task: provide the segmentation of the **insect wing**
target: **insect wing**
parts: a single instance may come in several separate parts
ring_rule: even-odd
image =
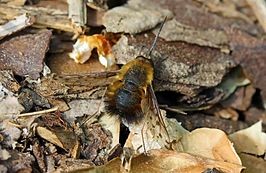
[[[144,112],[145,118],[146,120],[144,125],[148,127],[146,129],[152,134],[153,138],[153,140],[157,142],[162,148],[168,148],[170,139],[165,122],[165,115],[163,115],[159,108],[158,104],[157,99],[154,93],[153,87],[150,84],[147,89],[147,98],[148,104],[149,106],[145,109],[144,110],[148,112]],[[144,133],[143,136],[145,133],[144,131]]]

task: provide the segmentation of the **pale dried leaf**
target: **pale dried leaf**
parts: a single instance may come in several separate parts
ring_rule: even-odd
[[[11,157],[11,156],[7,150],[5,149],[1,149],[1,146],[0,149],[0,160],[6,160]]]
[[[235,146],[238,152],[242,152],[259,155],[263,155],[265,153],[266,149],[266,133],[262,132],[262,121],[257,122],[257,123],[246,129],[238,131],[228,136],[231,139]]]
[[[0,123],[0,126],[2,130],[1,133],[3,133],[5,136],[4,143],[8,146],[14,148],[16,147],[17,141],[21,136],[21,132],[22,133],[20,129],[18,128],[13,124],[8,121],[10,120],[4,120],[4,121]]]
[[[13,116],[18,114],[24,110],[24,107],[18,102],[18,98],[11,92],[9,91],[4,87],[0,84],[0,103],[1,107],[0,112],[0,120],[3,120],[7,118],[12,118]]]
[[[72,100],[72,101],[68,103],[70,110],[66,111],[65,114],[64,118],[70,123],[74,122],[77,117],[81,117],[85,115],[92,115],[96,113],[101,101],[102,100]],[[102,106],[101,104],[100,110],[102,110]]]
[[[59,139],[56,134],[49,130],[43,127],[37,127],[37,129],[36,129],[39,136],[55,145],[64,149],[65,149],[62,143]]]
[[[241,161],[239,157],[236,153],[232,143],[229,140],[224,132],[218,129],[203,128],[199,128],[187,134],[182,137],[178,144],[179,148],[176,149],[181,151],[215,160],[227,162],[236,164],[241,165]]]
[[[103,115],[99,118],[99,122],[105,130],[107,130],[111,132],[112,136],[112,143],[110,148],[112,149],[117,145],[119,144],[120,127],[120,123],[121,123],[119,118],[117,116],[106,114],[108,113],[104,113],[104,115]]]

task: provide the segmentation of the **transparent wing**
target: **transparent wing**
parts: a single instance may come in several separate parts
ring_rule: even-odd
[[[157,99],[154,93],[153,87],[150,85],[147,90],[147,95],[148,105],[149,105],[146,110],[148,112],[144,112],[144,115],[146,120],[145,125],[147,126],[147,130],[151,132],[153,136],[153,140],[158,142],[161,147],[169,147],[170,141],[169,132],[168,134],[166,123],[166,119],[165,115],[163,115],[158,105]]]
[[[169,136],[165,123],[165,117],[161,112],[158,106],[157,100],[155,96],[151,85],[147,89],[146,96],[142,101],[141,105],[143,117],[141,121],[136,123],[131,123],[125,124],[125,122],[122,122],[129,128],[130,132],[130,133],[125,145],[126,147],[130,147],[134,148],[134,150],[140,153],[146,152],[152,149],[170,148]]]

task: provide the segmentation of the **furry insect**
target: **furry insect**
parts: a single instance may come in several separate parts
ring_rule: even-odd
[[[153,65],[151,60],[146,58],[143,56],[139,56],[133,60],[124,65],[121,69],[116,77],[116,79],[108,88],[107,92],[107,96],[109,99],[108,105],[108,109],[112,112],[118,113],[121,117],[126,119],[128,122],[139,121],[143,116],[141,105],[142,100],[147,96],[148,88],[152,83],[154,70]]]
[[[155,129],[155,128],[159,127],[158,133],[159,131],[160,133],[155,135],[160,136],[163,130],[167,137],[169,142],[169,136],[162,116],[158,105],[156,97],[153,90],[152,83],[154,76],[154,68],[153,61],[141,55],[139,55],[133,60],[129,62],[123,66],[115,77],[114,82],[108,87],[106,95],[107,97],[107,110],[115,114],[117,114],[124,120],[128,123],[137,123],[141,122],[145,125],[149,124],[150,127]],[[165,21],[164,21],[161,26],[158,33],[155,38],[153,43],[150,49],[147,57],[150,57],[152,51],[155,46],[160,32]],[[149,111],[155,112],[152,116]],[[142,120],[145,118],[144,123]],[[145,151],[145,146],[143,146],[143,147]]]

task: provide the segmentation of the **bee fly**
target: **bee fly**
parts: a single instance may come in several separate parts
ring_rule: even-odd
[[[108,86],[106,95],[107,97],[106,104],[107,110],[112,113],[117,114],[124,120],[128,123],[137,123],[143,119],[146,115],[145,110],[150,109],[156,114],[156,123],[152,126],[154,127],[159,125],[166,132],[169,139],[165,124],[158,106],[157,100],[154,93],[152,86],[152,82],[154,77],[154,66],[152,60],[140,55],[133,60],[129,62],[123,66],[115,77],[114,82]],[[161,25],[159,31],[154,40],[147,57],[150,57],[151,53],[155,46],[159,35],[162,28],[166,20],[166,17]],[[154,121],[154,117],[149,117],[148,121]]]

